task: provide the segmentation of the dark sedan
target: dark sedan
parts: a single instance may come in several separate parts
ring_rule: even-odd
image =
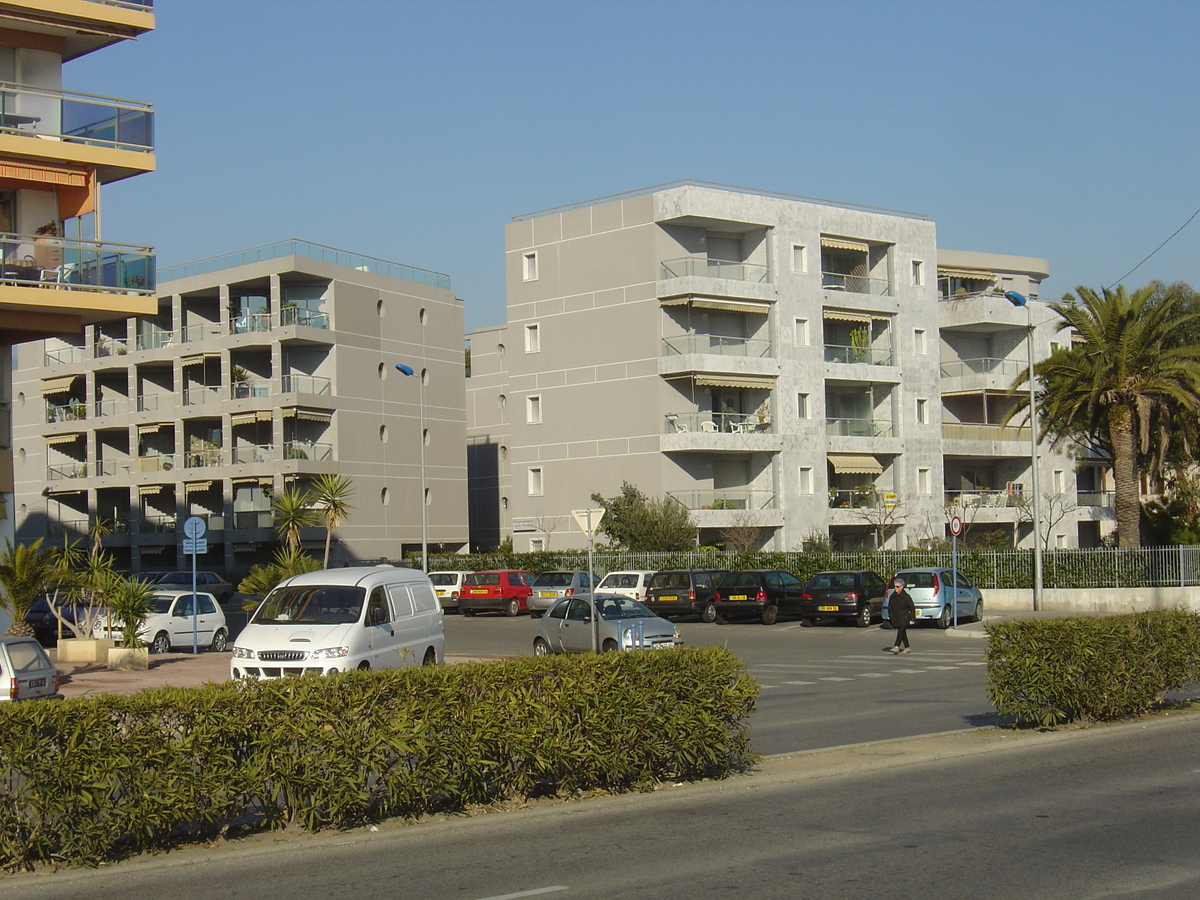
[[[833,618],[852,621],[859,627],[866,628],[881,615],[887,585],[880,575],[872,571],[835,571],[818,573],[805,585],[800,604],[800,614],[807,624],[815,624],[819,618]]]
[[[789,572],[781,570],[743,570],[725,574],[718,580],[714,601],[719,623],[734,618],[758,617],[766,625],[773,625],[780,614],[794,614],[799,612],[804,584]]]
[[[34,630],[35,638],[44,647],[56,646],[60,625],[59,620],[51,611],[47,598],[43,595],[35,601],[25,617],[25,622]],[[77,623],[91,611],[91,607],[71,605],[64,597],[57,601],[58,608],[67,621]],[[73,633],[64,623],[61,627],[62,635],[67,638],[74,637]]]

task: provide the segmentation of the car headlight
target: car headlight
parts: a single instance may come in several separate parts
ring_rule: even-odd
[[[310,659],[329,659],[342,658],[348,656],[349,652],[349,648],[345,646],[338,647],[326,648],[315,651],[310,654]]]
[[[251,649],[234,646],[232,653],[233,658],[240,659],[255,659],[256,657],[255,651]]]

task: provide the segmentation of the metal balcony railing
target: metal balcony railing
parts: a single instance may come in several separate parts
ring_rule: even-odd
[[[135,345],[137,350],[150,350],[170,346],[174,341],[174,334],[170,331],[159,331],[155,332],[150,332],[137,335]]]
[[[3,251],[3,261],[0,265],[0,281],[16,285],[151,295],[156,292],[156,260],[152,247],[71,239],[54,235],[30,235],[0,232],[0,247]]]
[[[672,498],[690,510],[737,510],[770,509],[776,508],[776,495],[771,491],[765,491],[745,489],[721,489],[719,490],[702,490],[667,492],[667,496]]]
[[[709,354],[755,358],[770,358],[773,354],[771,342],[767,340],[703,334],[663,338],[662,356],[669,357],[690,354]]]
[[[1028,444],[1030,440],[1030,433],[1027,426],[1010,426],[976,423],[943,423],[942,429],[943,439],[959,440],[1018,441]]]
[[[160,394],[145,394],[137,398],[137,412],[155,411],[170,407],[174,402],[175,395],[171,394],[164,393]]]
[[[51,366],[81,362],[86,359],[86,347],[61,347],[60,348],[48,349],[44,351],[44,365]]]
[[[326,313],[302,308],[284,306],[280,312],[280,326],[301,326],[320,329],[328,329],[328,317]]]
[[[183,327],[181,333],[182,343],[191,343],[221,336],[220,326],[212,323],[199,323]]]
[[[734,280],[757,284],[768,284],[771,280],[769,267],[763,265],[698,257],[684,257],[661,262],[661,280],[693,276]]]
[[[140,473],[166,471],[172,471],[175,467],[175,458],[173,454],[161,454],[137,457],[137,471]]]
[[[863,364],[889,366],[894,365],[894,356],[891,350],[849,345],[826,344],[824,354],[825,361],[832,363]]]
[[[885,278],[874,278],[860,275],[832,272],[822,272],[822,286],[827,291],[839,291],[884,296],[890,296],[892,292],[890,280]]]
[[[759,434],[773,432],[772,422],[769,416],[752,413],[731,413],[697,412],[666,415],[664,431],[668,434],[690,433]]]
[[[255,314],[244,314],[233,317],[230,321],[230,334],[242,334],[267,332],[271,330],[270,313],[257,313]]]
[[[269,397],[271,393],[270,381],[235,381],[230,384],[230,395],[232,399],[248,399]]]
[[[74,401],[69,404],[63,405],[57,405],[47,404],[47,422],[52,424],[65,422],[87,420],[87,407],[82,401]]]
[[[317,461],[327,461],[333,459],[333,449],[330,443],[318,443],[303,441],[284,442],[284,458]]]
[[[264,463],[272,461],[274,457],[274,445],[244,445],[233,448],[232,453],[232,461],[234,465]]]
[[[220,399],[220,391],[219,386],[199,385],[185,387],[183,395],[183,402],[185,406],[200,405],[207,403],[214,402]]]
[[[987,358],[975,358],[969,359],[949,360],[941,363],[940,372],[942,378],[953,378],[974,375],[989,375],[1009,379],[1017,377],[1027,370],[1027,365],[1014,360]]]
[[[281,387],[283,393],[306,393],[318,395],[331,395],[331,381],[327,377],[298,374],[290,374],[281,376]]]
[[[50,481],[84,478],[88,476],[88,466],[85,462],[69,463],[59,463],[47,467],[45,480]]]
[[[1025,506],[1028,502],[1023,492],[1015,490],[992,490],[985,488],[976,489],[950,490],[945,491],[945,504],[949,506],[957,506],[965,508],[1019,508]]]
[[[894,436],[894,427],[892,421],[882,420],[851,418],[826,418],[826,435],[837,436],[870,437],[878,438]]]
[[[150,103],[52,89],[10,82],[0,82],[0,132],[43,139],[52,137],[60,141],[151,153],[154,148],[153,123],[155,117]]]

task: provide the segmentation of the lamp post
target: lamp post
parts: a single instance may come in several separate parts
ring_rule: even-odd
[[[410,366],[398,362],[394,367],[405,376],[417,375],[419,383],[419,431],[420,465],[420,496],[419,500],[421,515],[421,563],[422,571],[428,572],[428,535],[426,483],[425,434],[425,394],[424,371],[418,373]]]
[[[1025,308],[1027,315],[1027,342],[1031,443],[1031,487],[1033,495],[1032,510],[1034,545],[1033,608],[1036,612],[1042,608],[1042,581],[1043,575],[1040,503],[1038,437],[1038,424],[1034,365],[1033,326],[1030,307],[1025,296],[1015,291],[1005,291],[1005,297],[1015,306]]]

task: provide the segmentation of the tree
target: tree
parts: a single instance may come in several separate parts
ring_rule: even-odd
[[[277,548],[271,563],[264,565],[255,565],[238,585],[238,592],[264,598],[280,582],[295,575],[319,570],[321,566],[315,559],[296,548]]]
[[[89,521],[88,528],[88,534],[92,541],[92,545],[91,552],[93,556],[99,553],[103,539],[113,534],[117,525],[114,521],[98,516]]]
[[[1071,440],[1091,445],[1108,454],[1112,460],[1119,542],[1122,547],[1141,547],[1141,518],[1139,462],[1150,471],[1157,471],[1171,449],[1171,422],[1200,411],[1200,347],[1184,340],[1200,319],[1200,310],[1175,286],[1151,285],[1129,294],[1122,285],[1114,291],[1078,287],[1078,302],[1071,294],[1050,305],[1062,319],[1057,328],[1071,331],[1080,338],[1036,365],[1042,418],[1040,438],[1052,434],[1055,445]],[[1016,394],[1027,381],[1027,373],[1016,380],[1010,390]],[[1027,398],[1020,398],[1006,420],[1027,406]]]
[[[1058,524],[1077,509],[1077,503],[1071,494],[1047,492],[1042,494],[1039,506],[1039,516],[1042,532],[1036,539],[1040,540],[1043,550],[1049,550],[1051,537]],[[1033,524],[1032,499],[1022,496],[1018,505],[1018,521]]]
[[[43,546],[43,539],[39,538],[31,543],[20,543],[14,546],[6,537],[4,550],[0,557],[0,604],[11,615],[12,623],[6,631],[7,636],[34,637],[34,631],[25,621],[26,616],[40,594],[45,591],[54,574],[54,549]]]
[[[870,497],[864,502],[855,504],[854,513],[875,531],[876,549],[883,550],[887,532],[892,531],[904,524],[907,518],[904,500],[901,496],[893,494],[886,497],[875,488],[871,488]]]
[[[621,495],[606,499],[597,493],[590,498],[606,511],[597,531],[606,534],[614,544],[628,550],[648,552],[665,552],[685,550],[695,546],[696,527],[691,521],[689,511],[680,503],[670,498],[649,499],[635,486],[623,481]]]
[[[302,491],[293,486],[288,486],[278,495],[272,498],[271,503],[276,531],[290,549],[297,550],[300,546],[302,528],[318,525],[318,510],[313,508],[314,496],[310,491]]]
[[[536,516],[534,520],[536,529],[546,536],[543,550],[550,551],[550,535],[565,523],[565,517],[559,516]]]
[[[329,473],[320,476],[315,480],[311,494],[312,503],[319,508],[319,514],[324,521],[326,533],[323,563],[323,568],[328,568],[332,532],[347,520],[349,512],[354,507],[348,502],[355,494],[350,478],[343,476]]]
[[[766,531],[765,527],[755,524],[753,515],[747,510],[743,510],[733,516],[733,524],[719,531],[720,536],[728,548],[744,553],[750,553],[761,549]]]

